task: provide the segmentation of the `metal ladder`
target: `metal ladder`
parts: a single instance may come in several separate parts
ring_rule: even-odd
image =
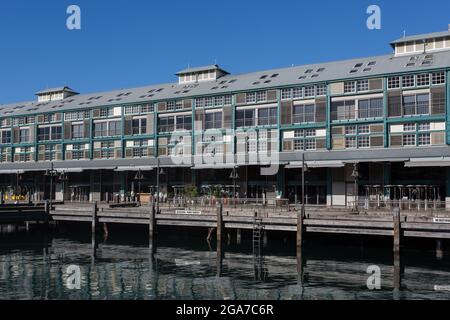
[[[255,280],[260,281],[265,281],[267,274],[267,269],[264,264],[264,261],[262,253],[262,248],[264,229],[263,220],[260,218],[255,218],[253,226],[253,256],[254,262]]]
[[[254,219],[253,228],[253,253],[254,257],[258,257],[261,256],[262,246],[262,238],[264,230],[263,222],[261,218],[256,218]]]

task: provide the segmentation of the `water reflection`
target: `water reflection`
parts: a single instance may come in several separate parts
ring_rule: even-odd
[[[209,247],[200,239],[185,241],[160,240],[156,249],[151,250],[145,241],[130,244],[122,241],[101,243],[75,238],[61,238],[43,239],[37,236],[0,236],[0,299],[150,299],[226,300],[231,299],[287,299],[450,299],[450,291],[435,291],[435,286],[450,286],[450,263],[447,255],[437,260],[434,252],[412,251],[403,252],[404,257],[393,258],[388,248],[366,249],[327,244],[327,246],[311,245],[297,255],[289,248],[280,250],[281,244],[266,249],[264,255],[255,257],[251,249],[251,244],[233,245],[217,249],[214,243]],[[369,291],[366,286],[369,275],[365,272],[370,265],[380,266],[382,277],[382,291]],[[81,290],[70,290],[67,285],[68,276],[67,269],[71,265],[81,266]]]

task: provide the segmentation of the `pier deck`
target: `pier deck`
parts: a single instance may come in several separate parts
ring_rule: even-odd
[[[355,214],[343,209],[308,208],[303,220],[304,230],[308,233],[351,234],[358,235],[394,236],[395,228],[394,213],[387,211],[367,212]],[[95,214],[92,204],[88,206],[56,206],[55,210],[51,211],[51,219],[55,221],[96,223],[103,224],[127,224],[150,225],[152,207],[124,208],[97,207]],[[221,212],[223,221],[223,229],[253,229],[256,215],[261,220],[265,230],[270,231],[298,232],[298,213],[297,209],[290,211],[272,211],[265,208],[244,208],[224,207]],[[450,239],[450,212],[440,211],[414,212],[402,211],[400,217],[401,236],[408,237]],[[218,227],[218,209],[210,206],[202,208],[174,208],[162,207],[159,214],[155,214],[155,226],[195,227],[214,228]]]

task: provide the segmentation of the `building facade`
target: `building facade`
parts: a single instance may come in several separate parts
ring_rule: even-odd
[[[450,31],[403,38],[390,43],[395,53],[381,56],[302,66],[238,75],[230,74],[216,65],[187,69],[177,73],[179,82],[96,94],[79,94],[67,87],[43,90],[37,93],[38,101],[0,105],[0,188],[3,195],[21,194],[34,200],[48,199],[50,195],[56,200],[75,201],[111,201],[117,198],[125,201],[137,193],[138,183],[142,193],[154,193],[158,174],[162,191],[169,197],[184,194],[186,185],[196,187],[199,194],[235,194],[247,198],[279,198],[301,202],[303,156],[309,169],[306,175],[306,202],[313,205],[350,206],[356,201],[380,201],[406,199],[431,202],[445,207],[450,197],[450,85]],[[49,190],[50,168],[58,172],[53,190]],[[266,175],[260,169],[275,165],[276,170]]]

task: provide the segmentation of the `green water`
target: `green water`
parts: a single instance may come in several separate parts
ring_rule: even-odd
[[[0,299],[43,299],[134,300],[177,299],[197,300],[260,299],[305,300],[328,299],[450,299],[450,252],[444,252],[444,258],[437,258],[433,242],[419,243],[409,243],[402,255],[401,287],[399,291],[394,290],[394,272],[392,251],[388,241],[366,243],[357,238],[349,238],[345,240],[316,238],[308,240],[302,255],[302,268],[299,268],[293,239],[274,238],[270,240],[261,257],[253,257],[251,240],[246,239],[238,245],[234,236],[229,243],[225,242],[222,259],[218,258],[214,242],[210,245],[204,240],[206,235],[196,231],[190,234],[182,234],[172,230],[159,233],[156,253],[152,255],[143,229],[129,230],[113,230],[108,240],[102,239],[94,246],[87,230],[64,229],[48,238],[39,233],[20,233],[12,235],[0,235]],[[381,290],[370,291],[367,287],[367,267],[377,265],[381,271]],[[81,269],[80,289],[71,289],[67,282],[68,277],[67,268],[74,265]]]

